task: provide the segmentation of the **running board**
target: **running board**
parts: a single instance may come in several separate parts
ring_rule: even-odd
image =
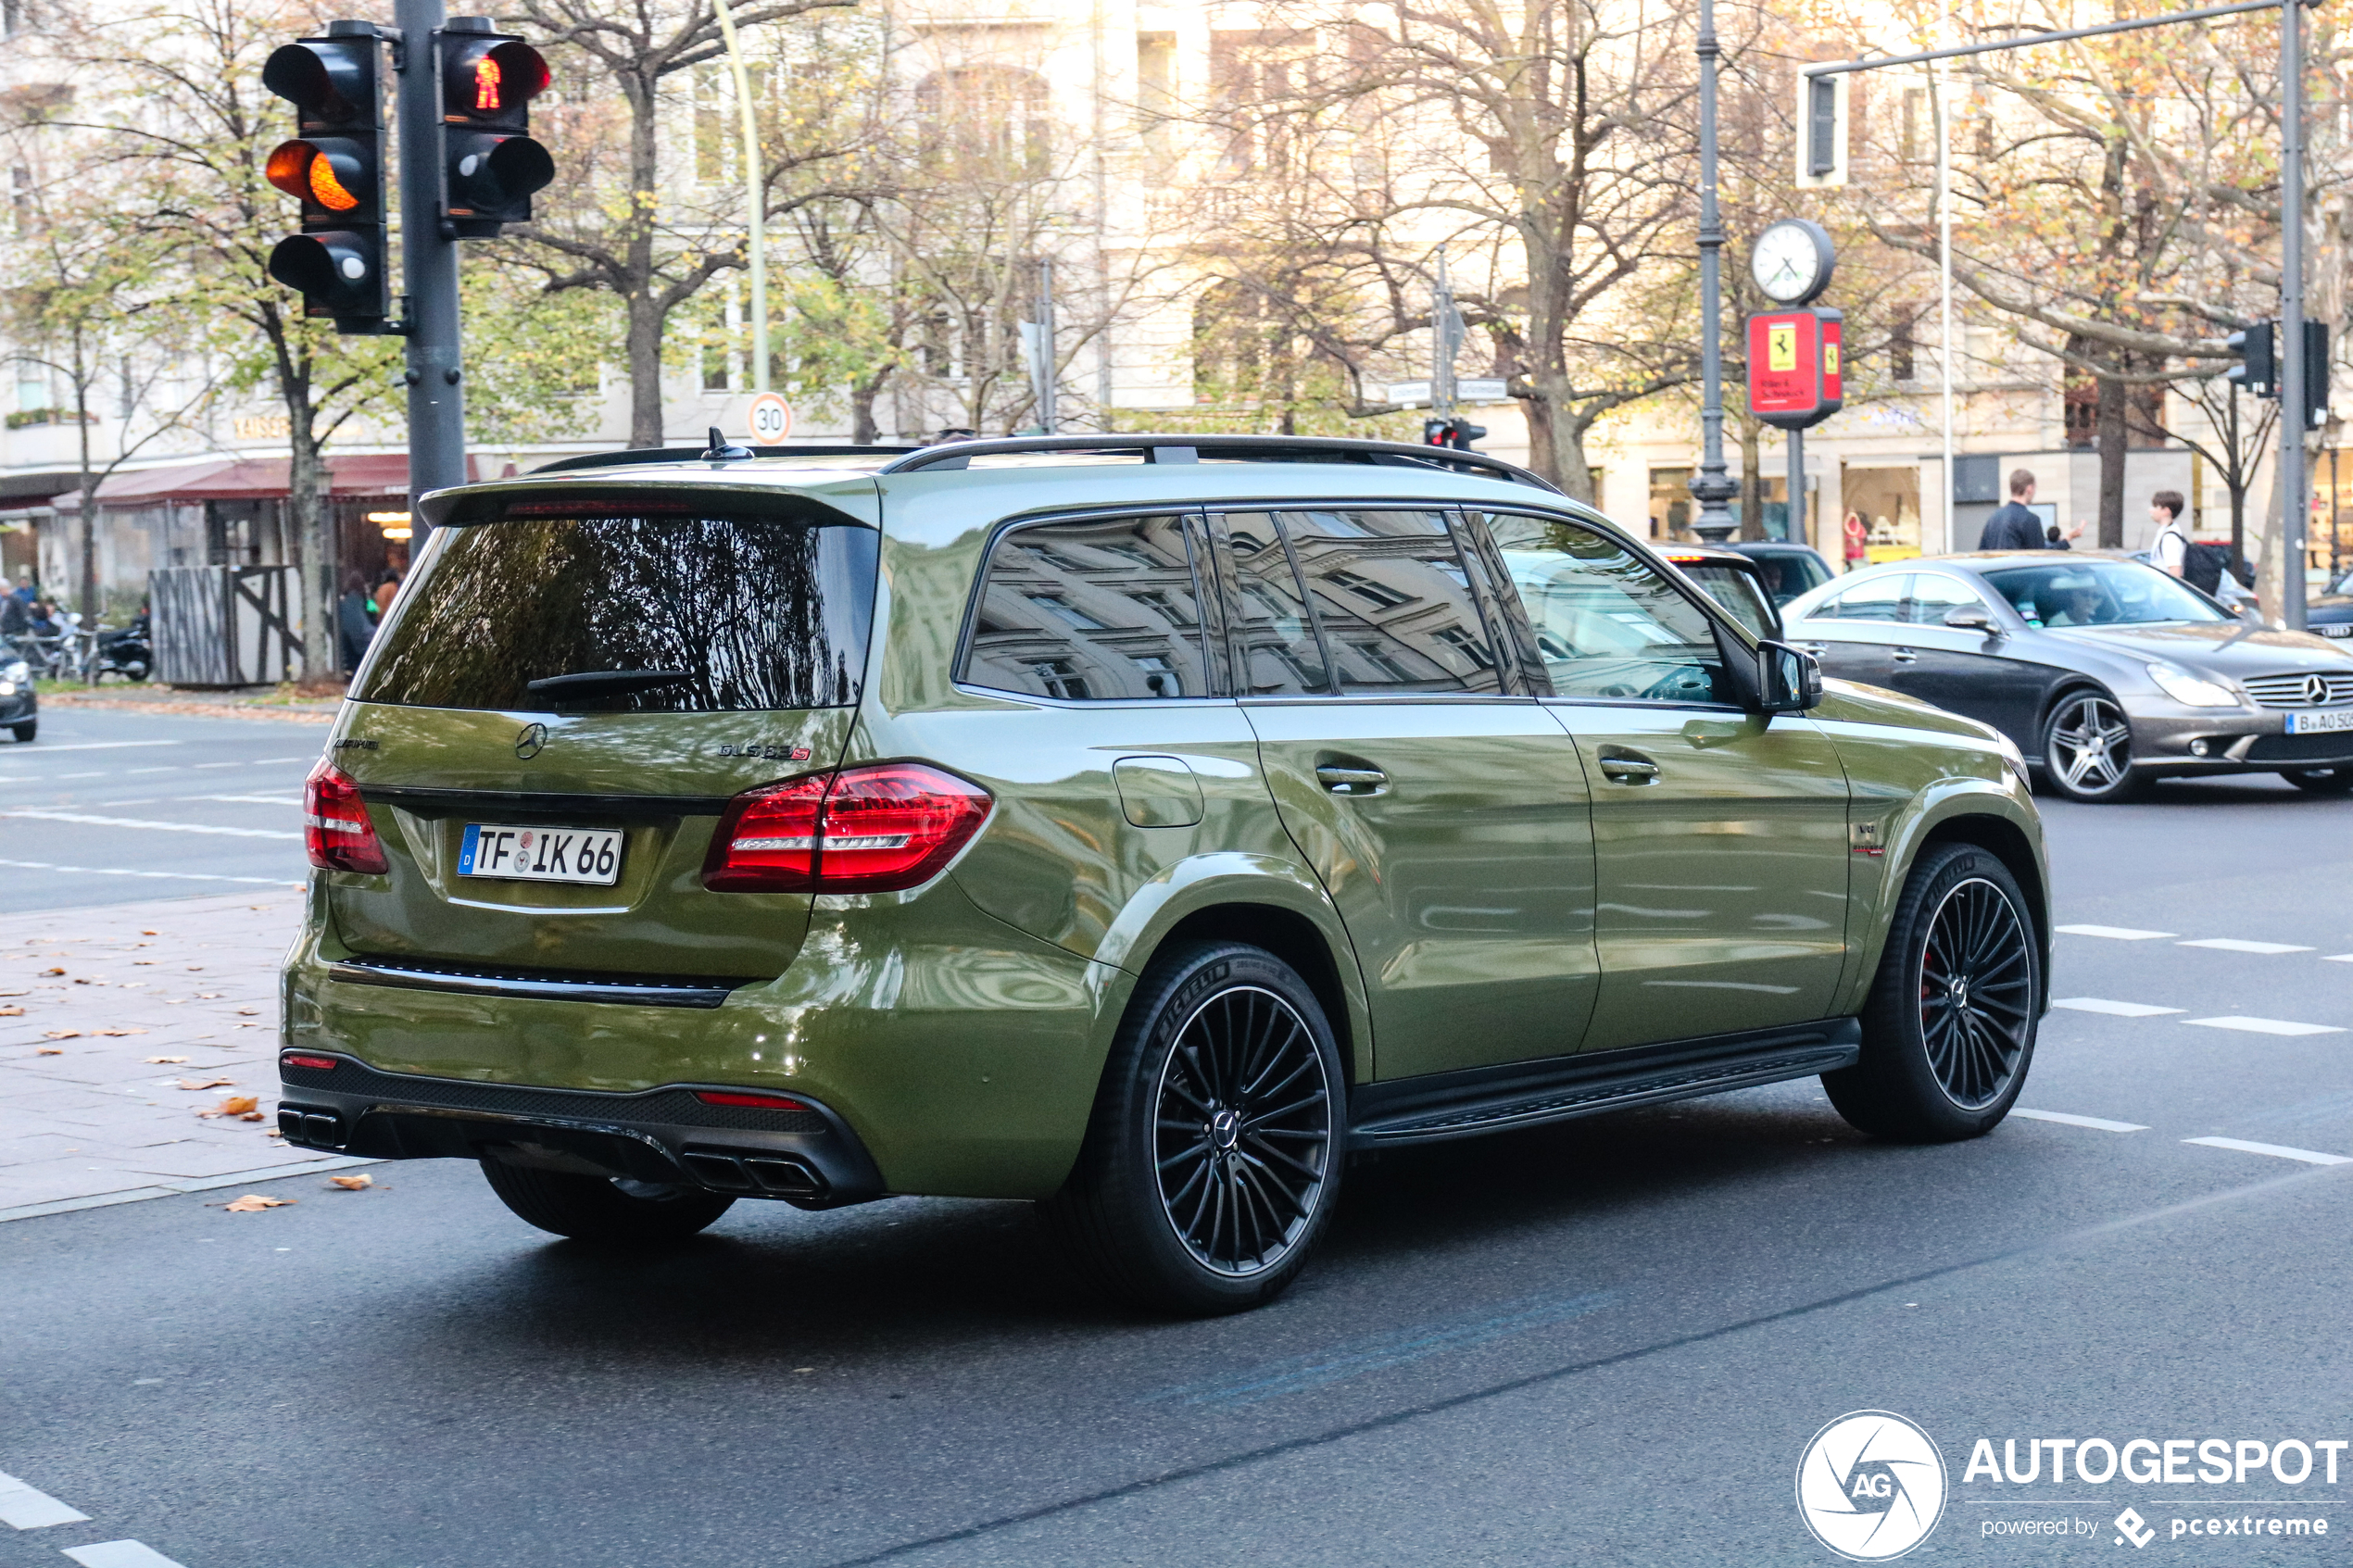
[[[1540,1125],[1610,1110],[1704,1096],[1817,1074],[1853,1065],[1860,1052],[1859,1022],[1843,1019],[1703,1041],[1650,1046],[1360,1086],[1353,1098],[1351,1145],[1358,1148],[1400,1147]]]

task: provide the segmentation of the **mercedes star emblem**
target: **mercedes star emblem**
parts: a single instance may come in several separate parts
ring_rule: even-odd
[[[544,750],[549,733],[545,723],[534,722],[524,726],[519,733],[513,749],[518,759],[529,760]]]

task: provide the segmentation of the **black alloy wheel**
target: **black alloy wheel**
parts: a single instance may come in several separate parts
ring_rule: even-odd
[[[1333,1034],[1316,996],[1294,970],[1262,948],[1222,943],[1182,943],[1157,956],[1139,984],[1108,1061],[1086,1139],[1072,1175],[1042,1210],[1079,1269],[1112,1298],[1155,1311],[1205,1316],[1245,1310],[1272,1299],[1293,1280],[1329,1219],[1344,1171],[1345,1080]]]
[[[1185,1023],[1162,1069],[1157,1094],[1155,1162],[1164,1217],[1202,1266],[1238,1278],[1278,1263],[1317,1211],[1333,1139],[1334,1101],[1323,1060],[1308,1024],[1284,998],[1260,986],[1238,985],[1213,994]]]
[[[1834,1107],[1858,1130],[1896,1142],[1941,1142],[1981,1135],[1998,1124],[2015,1102],[2031,1063],[2043,1001],[2042,948],[2029,904],[2014,876],[1995,855],[1975,845],[1940,842],[1924,849],[1905,884],[1861,1019],[1864,1047],[1856,1065],[1822,1075]]]
[[[2343,795],[2353,791],[2353,767],[2338,766],[2282,771],[2281,776],[2298,789],[2308,793],[2325,796]]]
[[[1975,875],[1946,889],[1931,921],[1921,953],[1919,984],[1919,1027],[1937,1081],[1957,1107],[1973,1112],[1992,1104],[2007,1087],[2032,1035],[2033,995],[2032,945],[2017,909],[2002,888]]]
[[[2131,771],[2131,722],[2114,697],[2102,691],[2076,690],[2062,696],[2045,722],[2043,750],[2045,775],[2053,788],[2066,798],[2087,803],[2108,803],[2128,799],[2137,793],[2142,781]]]

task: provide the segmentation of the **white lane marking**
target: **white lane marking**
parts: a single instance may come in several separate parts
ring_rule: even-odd
[[[2331,955],[2324,957],[2323,961],[2353,962],[2353,953],[2338,955]]]
[[[182,1564],[134,1539],[124,1539],[66,1549],[63,1553],[86,1568],[184,1568]]]
[[[205,801],[259,804],[286,807],[300,808],[304,803],[301,797],[249,794],[220,794],[175,797],[183,801]],[[127,804],[123,802],[107,802],[111,805]]]
[[[18,1530],[27,1530],[68,1523],[85,1521],[89,1517],[19,1479],[0,1473],[0,1521]]]
[[[2182,1009],[2094,997],[2057,998],[2050,1003],[2050,1007],[2120,1017],[2135,1018],[2178,1013],[2186,1010]]]
[[[298,840],[303,836],[299,832],[231,827],[127,818],[39,809],[0,809],[0,817],[5,817],[127,828],[225,835]]]
[[[2116,1133],[2127,1133],[2148,1130],[2145,1125],[2076,1114],[2014,1108],[2010,1115],[2030,1119]]]
[[[2227,1015],[2209,1018],[2182,1020],[2185,1024],[2284,1036],[2298,1036],[2344,1031],[2339,1027],[2235,1015]]]
[[[2178,946],[2254,954],[2269,955],[2312,951],[2309,946],[2283,944],[2228,938],[2210,938],[2179,942]]]
[[[175,766],[157,767],[128,770],[124,776],[132,776],[152,774],[169,771],[186,771]]]
[[[156,879],[186,880],[273,886],[302,887],[304,884],[289,882],[283,878],[266,878],[111,868],[94,868],[13,859],[0,859],[0,867],[40,870],[76,874],[97,874]]]
[[[2055,928],[2057,932],[2068,934],[2130,941],[2136,941],[2171,938],[2177,934],[2096,924],[2063,924]]]
[[[242,765],[252,766],[261,766],[289,764],[302,764],[307,765],[314,763],[319,759],[315,754],[307,756],[286,757],[252,759]]]
[[[40,746],[41,754],[95,749],[106,749],[176,746],[183,743],[178,740],[146,740],[92,743],[50,744]]]
[[[2182,1140],[2188,1144],[2264,1155],[2325,1166],[2353,1162],[2348,1157],[2275,1145],[2218,1136],[2208,1136]]]

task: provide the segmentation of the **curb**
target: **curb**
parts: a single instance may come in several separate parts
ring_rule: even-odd
[[[375,1160],[332,1156],[326,1160],[271,1167],[218,1176],[184,1179],[166,1178],[145,1185],[107,1193],[0,1209],[0,1223],[16,1221],[154,1199],[383,1162]]]

